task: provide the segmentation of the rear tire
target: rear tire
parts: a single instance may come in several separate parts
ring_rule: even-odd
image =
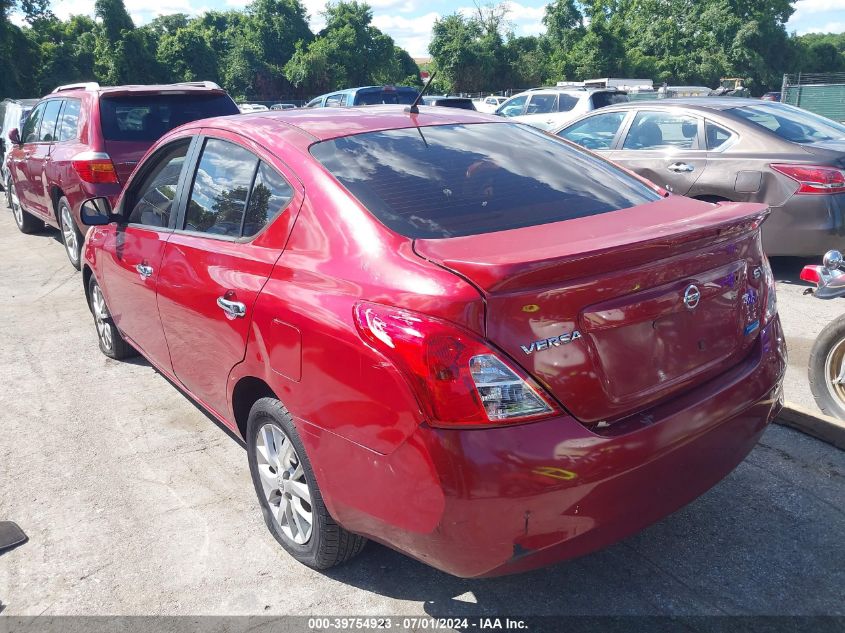
[[[81,270],[81,250],[83,241],[83,237],[76,227],[73,217],[70,205],[65,197],[61,197],[58,202],[57,211],[63,243],[70,262],[77,270]]]
[[[837,384],[836,379],[840,376],[842,367],[845,362],[845,317],[840,317],[827,325],[819,335],[814,344],[811,351],[808,368],[809,383],[815,400],[820,409],[827,415],[841,419],[845,419],[845,384]]]
[[[266,525],[281,546],[296,560],[314,569],[326,569],[342,563],[356,556],[366,544],[366,538],[347,531],[337,524],[326,509],[308,457],[288,411],[276,398],[260,398],[251,408],[247,425],[246,439],[250,471]]]
[[[25,234],[31,234],[39,232],[44,229],[44,222],[38,219],[25,211],[21,205],[13,182],[10,175],[6,183],[6,189],[7,203],[13,214],[16,225],[20,231]]]
[[[97,331],[100,349],[107,356],[117,361],[137,355],[137,351],[123,338],[111,318],[101,290],[93,275],[89,281],[89,304]]]

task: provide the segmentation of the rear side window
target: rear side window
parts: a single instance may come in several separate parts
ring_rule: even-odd
[[[593,108],[597,109],[611,105],[628,102],[629,100],[626,94],[615,92],[597,92],[590,97],[593,104]]]
[[[634,120],[623,144],[623,149],[632,150],[648,150],[665,148],[686,149],[695,149],[698,127],[698,120],[690,116],[666,112],[638,112]]]
[[[60,115],[56,132],[57,141],[63,141],[72,140],[78,138],[78,123],[81,106],[81,102],[76,99],[67,99],[65,103],[64,107]]]
[[[705,132],[707,148],[709,150],[716,150],[727,142],[732,136],[731,132],[709,121],[705,121]]]
[[[439,238],[480,234],[567,220],[614,211],[657,200],[659,195],[644,184],[611,164],[527,126],[503,123],[432,126],[375,132],[333,139],[312,145],[310,153],[380,221],[393,231],[411,238]]]
[[[275,218],[281,211],[285,209],[293,196],[293,190],[284,178],[270,166],[262,162],[259,166],[249,198],[244,221],[242,235],[246,237],[254,236]]]
[[[570,95],[560,94],[558,100],[558,112],[567,112],[572,110],[578,103],[579,99]]]
[[[55,135],[59,112],[62,105],[62,101],[57,99],[47,101],[40,127],[39,138],[39,142],[54,142],[56,139]]]
[[[237,107],[227,95],[211,93],[192,93],[190,94],[157,94],[113,97],[103,96],[100,101],[100,115],[104,139],[115,141],[136,141],[153,142],[170,130],[185,123],[203,118],[240,113]]]
[[[381,90],[375,90],[359,91],[354,98],[354,105],[358,106],[363,105],[392,104],[404,104],[409,105],[414,102],[418,94],[416,90],[410,90],[385,89]]]

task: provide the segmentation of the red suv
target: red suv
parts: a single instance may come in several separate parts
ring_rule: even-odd
[[[369,537],[452,574],[470,577],[518,571],[587,553],[641,529],[701,495],[742,461],[779,409],[785,352],[771,272],[760,245],[760,227],[769,210],[758,204],[713,204],[669,195],[594,155],[532,128],[461,109],[376,106],[253,114],[195,122],[164,137],[138,167],[113,210],[106,199],[87,201],[82,220],[91,225],[84,252],[84,282],[103,353],[117,359],[138,352],[245,441],[255,490],[268,528],[285,549],[302,562],[322,569],[353,556]]]
[[[187,84],[102,87],[95,83],[75,84],[58,87],[34,107],[22,129],[9,134],[15,144],[8,156],[9,178],[6,184],[16,224],[22,232],[29,233],[42,229],[45,223],[60,229],[69,259],[76,268],[80,268],[80,249],[83,241],[78,208],[84,199],[104,196],[114,201],[138,161],[155,141],[171,129],[193,120],[213,116],[239,113],[234,101],[218,86],[207,81]]]

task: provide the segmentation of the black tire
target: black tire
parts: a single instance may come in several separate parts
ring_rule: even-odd
[[[61,197],[58,201],[57,206],[57,217],[59,221],[62,238],[66,253],[70,262],[77,270],[81,270],[81,250],[84,239],[77,227],[74,220],[69,202],[65,197]]]
[[[33,234],[44,230],[44,222],[35,217],[23,209],[16,195],[13,197],[13,189],[14,185],[10,176],[7,180],[6,185],[6,189],[7,203],[13,214],[14,219],[19,231],[25,234]]]
[[[97,332],[100,350],[107,356],[117,361],[137,355],[137,351],[124,339],[113,322],[98,284],[92,274],[88,287],[89,307],[92,313]]]
[[[838,374],[838,369],[845,360],[845,317],[839,317],[824,328],[815,341],[811,351],[808,368],[809,383],[815,400],[822,412],[830,416],[845,419],[845,385],[833,385],[829,382]]]
[[[257,400],[249,412],[246,437],[250,471],[265,523],[275,538],[290,555],[303,564],[316,569],[326,569],[345,562],[360,553],[366,543],[365,538],[347,531],[336,523],[325,507],[310,461],[288,411],[277,399],[268,397]],[[259,455],[259,434],[269,425],[276,428],[291,442],[295,451],[293,465],[301,465],[310,496],[310,508],[312,520],[310,538],[302,544],[296,542],[287,534],[276,516],[278,505],[272,507],[264,488],[259,470],[259,460],[264,461],[260,468],[267,468],[266,472],[281,478],[284,474],[269,466],[269,462]],[[283,494],[280,488],[277,492],[280,499]]]

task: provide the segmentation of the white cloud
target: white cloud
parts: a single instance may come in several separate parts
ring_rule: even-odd
[[[845,0],[799,0],[795,3],[796,15],[806,13],[808,14],[815,13],[841,11],[845,11]]]
[[[798,35],[804,35],[810,33],[840,33],[845,32],[845,22],[839,21],[834,21],[822,25],[818,27],[806,27],[798,30]]]
[[[435,12],[431,12],[424,15],[415,17],[407,17],[385,13],[375,15],[373,21],[374,26],[391,36],[399,46],[407,50],[411,56],[418,57],[428,56],[428,46],[431,36],[431,30],[434,23],[441,15]]]

